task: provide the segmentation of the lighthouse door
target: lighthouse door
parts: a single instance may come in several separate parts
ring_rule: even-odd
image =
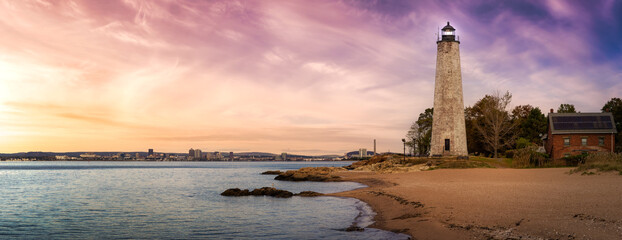
[[[447,151],[450,151],[450,139],[445,139],[445,149],[443,150]]]

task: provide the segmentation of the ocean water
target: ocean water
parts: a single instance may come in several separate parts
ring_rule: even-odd
[[[368,228],[361,232],[347,232],[342,230],[352,225],[365,227],[372,223],[373,213],[367,204],[355,199],[331,197],[317,197],[313,198],[295,197],[284,199],[265,197],[223,197],[218,194],[229,188],[251,189],[270,186],[294,192],[310,190],[325,193],[331,193],[365,187],[357,183],[286,182],[273,180],[274,175],[260,175],[265,170],[287,170],[310,166],[343,166],[350,162],[0,162],[0,238],[35,239],[246,239],[407,239],[406,235]]]

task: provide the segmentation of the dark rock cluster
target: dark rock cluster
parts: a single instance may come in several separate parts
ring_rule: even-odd
[[[278,175],[284,172],[277,170],[268,170],[270,171],[266,171],[260,174],[264,175]]]
[[[360,231],[364,231],[364,228],[363,228],[356,226],[352,225],[354,226],[351,226],[345,229],[346,232]]]
[[[296,196],[307,197],[311,197],[320,196],[324,195],[324,194],[312,191],[304,191],[302,192],[301,192],[297,194],[295,194]]]
[[[234,188],[225,190],[221,195],[224,196],[269,196],[281,198],[288,198],[293,196],[293,193],[285,190],[282,190],[270,187],[262,187],[264,188],[255,189],[251,191],[247,189],[242,190],[238,188]]]
[[[298,194],[295,194],[291,192],[284,190],[277,189],[272,187],[262,187],[264,188],[255,189],[251,191],[247,189],[242,190],[238,188],[234,188],[228,189],[221,193],[222,196],[231,196],[235,197],[244,196],[268,196],[280,198],[289,198],[293,196],[311,197],[316,196],[320,196],[324,194],[311,191],[305,191]]]

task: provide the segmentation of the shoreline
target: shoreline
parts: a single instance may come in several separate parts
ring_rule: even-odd
[[[513,238],[534,239],[543,238],[566,239],[583,239],[588,238],[603,239],[622,238],[622,198],[618,197],[622,189],[622,175],[607,173],[591,176],[582,176],[578,174],[568,174],[570,168],[549,168],[547,169],[448,169],[429,171],[401,173],[384,173],[353,171],[335,173],[346,181],[361,183],[369,187],[327,195],[331,196],[355,198],[368,204],[376,214],[373,223],[366,227],[406,234],[415,239],[466,239],[481,238],[502,239]]]

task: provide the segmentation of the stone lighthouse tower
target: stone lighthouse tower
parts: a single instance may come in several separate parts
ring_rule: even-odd
[[[466,138],[462,85],[459,46],[460,42],[456,38],[455,29],[447,22],[446,26],[442,28],[442,37],[437,43],[437,54],[435,84],[433,120],[430,156],[468,156]]]

